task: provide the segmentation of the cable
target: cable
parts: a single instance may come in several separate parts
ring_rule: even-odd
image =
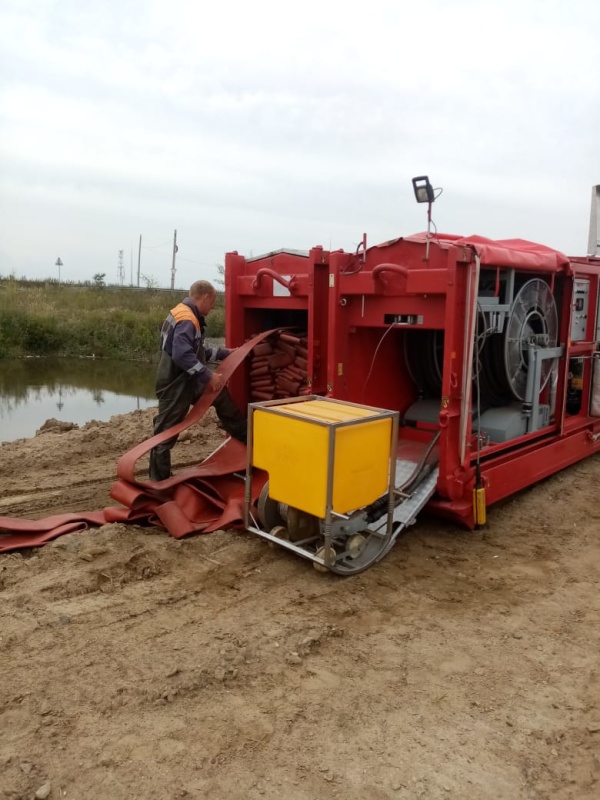
[[[364,398],[366,387],[370,377],[373,370],[378,351],[385,337],[393,327],[394,327],[395,323],[391,323],[385,331],[381,337],[374,352],[373,358],[371,362],[370,368],[364,383],[363,388],[362,397]]]
[[[362,246],[364,248],[364,240],[359,242],[356,248],[354,256],[358,259],[358,267],[352,270],[344,269],[340,270],[340,274],[347,275],[353,275],[358,273],[361,271],[364,261],[364,249],[363,251],[363,256],[362,260],[359,256],[359,251]]]
[[[441,436],[441,430],[438,430],[430,442],[420,460],[407,480],[400,487],[396,487],[397,491],[404,492],[420,477],[421,472],[427,469],[431,471],[439,460],[439,455],[432,464],[427,465],[427,461],[431,452]]]
[[[432,239],[433,238],[437,242],[440,247],[441,247],[441,241],[438,234],[437,226],[433,218],[430,218],[430,222],[434,230]]]
[[[358,268],[351,270],[344,269],[340,271],[340,274],[347,275],[353,275],[358,273],[361,271],[363,263],[360,259],[358,263]],[[358,253],[355,255],[358,256]]]
[[[476,361],[475,378],[477,421],[476,419],[477,430],[475,475],[474,494],[474,520],[476,529],[480,529],[486,523],[485,502],[485,489],[481,473],[481,445],[482,441],[481,430],[481,400],[480,373],[482,366],[481,357],[486,338],[491,335],[491,329],[487,329],[485,325],[485,316],[482,308],[479,302],[477,302],[477,309],[484,321],[483,331],[477,335],[475,341]]]
[[[167,242],[155,245],[142,245],[142,249],[149,250],[153,250],[161,248],[171,244],[171,240],[167,241]]]
[[[426,448],[419,461],[408,478],[403,484],[394,487],[398,497],[394,505],[397,506],[405,499],[400,496],[406,493],[416,482],[422,480],[429,475],[439,461],[439,456],[428,465],[427,461],[433,449],[439,440],[442,430],[438,430]],[[375,501],[366,508],[366,519],[369,523],[373,523],[382,517],[387,510],[388,500],[387,494]]]
[[[177,255],[177,261],[183,261],[193,263],[201,266],[208,267],[212,267],[216,265],[209,262],[203,262],[187,258]],[[156,245],[158,246],[150,247],[142,246],[142,250],[156,251],[158,248],[166,246],[164,245]],[[160,255],[171,255],[172,251],[168,253],[164,251],[161,253],[154,253]]]
[[[183,257],[182,257],[178,255],[177,257],[177,261],[184,261],[197,264],[203,266],[215,266],[217,265],[207,262],[203,262]]]

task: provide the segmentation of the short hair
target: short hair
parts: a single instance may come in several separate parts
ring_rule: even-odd
[[[209,295],[213,296],[216,295],[216,290],[212,284],[208,281],[204,280],[200,280],[193,283],[190,288],[189,293],[190,298],[196,298],[200,297],[204,295]]]

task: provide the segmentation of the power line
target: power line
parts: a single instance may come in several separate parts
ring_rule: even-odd
[[[170,239],[169,241],[155,245],[147,245],[143,246],[143,249],[150,249],[148,250],[158,249],[162,247],[164,247],[171,244]]]
[[[177,260],[185,261],[187,262],[196,264],[202,266],[211,267],[216,265],[211,262],[203,262],[192,259],[186,258],[181,256],[177,252]],[[154,250],[157,248],[153,248],[142,246],[142,250]],[[164,251],[161,253],[155,253],[158,255],[162,255],[162,254],[166,255],[168,254]]]
[[[184,258],[178,255],[178,260],[181,260],[197,264],[203,266],[215,266],[215,264],[213,263],[206,262],[202,262],[186,258]]]

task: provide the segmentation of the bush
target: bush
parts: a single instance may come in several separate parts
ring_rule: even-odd
[[[225,337],[225,313],[223,308],[215,307],[210,313],[207,318],[207,335],[211,337]]]
[[[62,339],[58,321],[52,318],[43,318],[33,317],[27,320],[23,338],[23,347],[27,353],[38,355],[49,355],[58,353],[61,348],[61,343]]]
[[[0,358],[11,358],[29,355],[90,356],[143,360],[156,360],[158,353],[160,328],[168,310],[174,307],[187,293],[182,291],[105,286],[100,292],[96,284],[63,285],[50,281],[35,282],[0,278]],[[216,338],[225,336],[225,321],[223,296],[218,294],[216,304],[207,321],[207,334]]]

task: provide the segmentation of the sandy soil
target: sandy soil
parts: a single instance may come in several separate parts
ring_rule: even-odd
[[[416,524],[383,563],[352,579],[316,573],[309,564],[244,533],[225,531],[177,542],[158,529],[113,525],[64,537],[38,550],[0,556],[0,798],[153,799],[288,798],[513,800],[550,798],[583,800],[600,796],[600,508],[597,501],[600,461],[597,455],[490,511],[488,529],[472,533],[432,519]],[[63,432],[51,432],[0,446],[0,515],[39,517],[63,511],[95,510],[107,505],[117,457],[150,434],[152,409]],[[176,466],[196,463],[223,437],[211,417],[176,448]]]

